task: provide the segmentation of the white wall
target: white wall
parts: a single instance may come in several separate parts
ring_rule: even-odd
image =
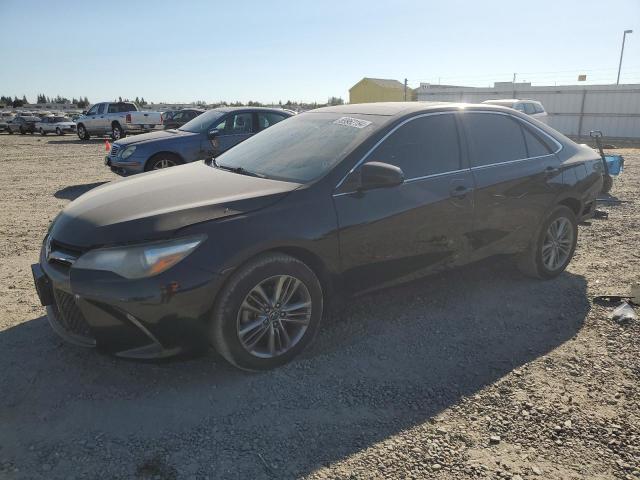
[[[516,84],[515,88],[502,85],[498,88],[453,87],[441,88],[435,85],[423,85],[416,90],[418,101],[448,101],[476,103],[491,99],[510,98],[526,98],[541,101],[549,114],[549,124],[564,134],[578,136],[588,136],[591,130],[601,130],[606,137],[640,138],[640,84],[620,85],[550,86],[536,87]]]

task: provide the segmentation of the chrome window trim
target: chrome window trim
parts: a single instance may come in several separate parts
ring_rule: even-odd
[[[369,149],[363,156],[343,177],[334,188],[334,191],[341,187],[347,177],[353,173],[369,156],[376,148],[398,129],[413,120],[429,116],[452,114],[453,115],[458,111],[433,112],[420,114],[407,119],[397,125],[380,139],[376,144]],[[349,194],[354,192],[345,192]],[[340,194],[336,194],[335,196],[342,195]]]
[[[524,123],[529,127],[534,129],[546,138],[549,139],[556,145],[557,149],[551,153],[541,156],[529,157],[484,165],[477,166],[473,166],[468,169],[459,170],[406,179],[403,183],[409,183],[418,180],[467,171],[488,168],[496,166],[543,158],[555,155],[562,151],[564,146],[552,136],[526,119],[521,118],[506,112],[501,112],[490,110],[470,110],[465,113],[476,113],[500,115],[510,117],[516,121]],[[397,125],[391,130],[373,146],[363,156],[347,173],[334,188],[334,191],[340,188],[348,176],[352,174],[358,167],[364,163],[375,149],[400,127],[416,119],[429,116],[450,114],[454,115],[458,110],[453,111],[435,112],[421,114],[409,118]],[[333,194],[334,197],[355,193],[356,192],[341,192],[343,193]]]

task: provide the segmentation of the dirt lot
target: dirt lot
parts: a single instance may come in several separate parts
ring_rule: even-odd
[[[32,286],[29,266],[35,260],[49,221],[71,200],[97,184],[117,178],[101,164],[105,149],[100,141],[80,142],[73,137],[1,136],[0,143],[2,208],[0,225],[0,479],[143,478],[180,479],[341,478],[463,478],[560,479],[640,478],[640,357],[638,353],[639,323],[621,326],[608,319],[611,309],[592,304],[591,297],[604,292],[627,292],[631,280],[640,280],[640,150],[621,150],[628,167],[614,187],[613,195],[630,203],[602,207],[610,216],[581,227],[577,254],[568,271],[556,280],[543,282],[522,278],[507,259],[496,259],[354,300],[343,313],[327,320],[317,342],[303,357],[279,371],[249,375],[229,367],[214,356],[159,363],[126,362],[65,344],[51,332]]]

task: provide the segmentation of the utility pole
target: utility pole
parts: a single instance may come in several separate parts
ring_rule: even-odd
[[[408,81],[406,77],[404,80],[404,101],[407,101],[407,85]]]
[[[633,30],[625,30],[623,34],[623,38],[620,57],[616,85],[620,85],[619,84],[621,69],[622,62],[624,50],[626,35],[629,33],[633,33]]]

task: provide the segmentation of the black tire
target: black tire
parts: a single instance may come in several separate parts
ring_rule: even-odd
[[[605,194],[610,192],[612,188],[613,184],[613,179],[610,175],[606,174],[605,174],[603,178],[603,185],[601,190],[602,191],[600,192]]]
[[[20,126],[19,130],[21,135],[25,135],[26,133],[26,132],[23,126]]]
[[[59,136],[63,135],[63,134],[62,130],[58,127],[56,127],[56,134]]]
[[[80,140],[89,140],[90,136],[85,127],[82,123],[77,126],[77,134]]]
[[[126,134],[124,130],[118,123],[114,123],[112,126],[112,130],[111,137],[113,141],[116,141],[120,139],[125,138]]]
[[[11,127],[7,127],[7,132],[11,135],[13,135],[14,132],[12,131]]]
[[[46,131],[45,133],[44,129],[40,128],[39,132],[42,136],[46,136]]]
[[[545,280],[557,277],[564,271],[570,262],[574,254],[577,242],[578,230],[576,215],[571,209],[563,205],[557,205],[550,213],[542,223],[537,232],[528,249],[518,256],[518,268],[524,274],[531,277]],[[557,220],[562,218],[567,219],[571,228],[572,236],[568,257],[559,265],[554,269],[549,269],[543,261],[543,246],[550,226]]]
[[[184,163],[177,155],[169,153],[159,153],[149,159],[146,163],[145,167],[145,171],[149,171],[167,168],[180,165]],[[170,164],[164,167],[160,166],[163,162]]]
[[[281,253],[269,253],[261,255],[250,261],[234,272],[220,292],[213,311],[209,332],[211,344],[222,357],[235,366],[242,369],[252,371],[272,369],[288,362],[301,352],[315,337],[319,329],[323,313],[323,293],[321,285],[315,274],[306,264],[295,258]],[[302,335],[289,349],[280,354],[267,358],[261,358],[249,352],[243,345],[239,337],[238,328],[240,307],[251,290],[262,282],[278,275],[286,275],[299,280],[306,289],[311,302],[310,318]]]

